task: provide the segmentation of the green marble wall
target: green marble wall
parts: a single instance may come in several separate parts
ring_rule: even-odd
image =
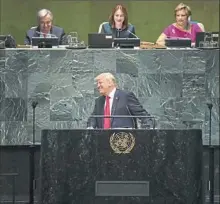
[[[112,8],[116,4],[122,2],[113,0],[109,1],[99,0],[94,1],[94,0],[89,1],[83,0],[79,1],[69,0],[0,0],[0,30],[1,34],[11,33],[16,39],[18,44],[22,44],[25,33],[25,31],[36,24],[36,12],[42,8],[48,8],[54,13],[55,19],[55,24],[64,28],[67,33],[71,31],[77,31],[82,40],[87,41],[87,34],[90,32],[97,32],[100,23],[107,20]],[[134,1],[122,1],[127,8],[129,13],[129,21],[136,26],[137,35],[143,40],[150,41],[155,41],[163,29],[174,21],[173,12],[176,5],[181,2],[174,0],[172,1]],[[198,0],[183,1],[191,7],[193,14],[193,19],[203,23],[207,31],[219,30],[219,1],[214,0],[204,1]]]

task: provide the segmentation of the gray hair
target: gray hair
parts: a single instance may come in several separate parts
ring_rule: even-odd
[[[37,16],[37,20],[40,21],[40,19],[48,15],[50,16],[51,20],[53,20],[53,15],[51,11],[47,9],[42,9],[38,11]]]

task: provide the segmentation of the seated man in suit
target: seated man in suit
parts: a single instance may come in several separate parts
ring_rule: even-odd
[[[38,21],[38,26],[34,27],[27,31],[24,43],[26,44],[24,45],[31,45],[32,37],[44,37],[48,38],[56,36],[58,39],[60,45],[65,44],[67,44],[64,29],[56,26],[52,25],[53,20],[53,16],[52,12],[46,9],[41,9],[43,10],[38,11],[37,17]]]
[[[99,27],[99,31],[97,32],[101,33],[112,34],[114,38],[137,38],[137,36],[135,34],[135,28],[132,24],[128,23],[128,15],[127,11],[125,7],[121,5],[117,5],[113,10],[109,18],[109,22],[106,22],[102,23]]]
[[[100,97],[96,99],[94,109],[92,115],[109,116],[123,116],[121,117],[110,117],[112,118],[106,117],[90,117],[87,124],[88,128],[102,128],[106,129],[115,128],[137,128],[137,123],[136,118],[132,117],[125,117],[128,116],[147,116],[145,117],[140,117],[141,123],[141,128],[145,128],[149,127],[151,122],[148,116],[150,116],[148,112],[144,109],[135,96],[132,92],[128,92],[118,89],[117,88],[115,77],[110,73],[103,73],[99,75],[95,78],[97,83],[97,87],[101,95]]]

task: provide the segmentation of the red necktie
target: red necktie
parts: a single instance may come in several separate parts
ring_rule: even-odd
[[[106,96],[105,105],[104,112],[104,116],[110,116],[110,97],[108,96]],[[109,117],[104,117],[104,127],[103,125],[104,129],[108,129],[111,128],[111,118]]]

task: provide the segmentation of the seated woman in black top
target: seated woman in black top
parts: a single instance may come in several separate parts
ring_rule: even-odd
[[[114,38],[136,38],[134,26],[129,23],[128,22],[128,16],[127,11],[125,7],[121,5],[118,5],[114,8],[113,8],[112,12],[109,18],[109,22],[105,22],[100,25],[99,29],[99,33],[101,33],[112,34]]]

